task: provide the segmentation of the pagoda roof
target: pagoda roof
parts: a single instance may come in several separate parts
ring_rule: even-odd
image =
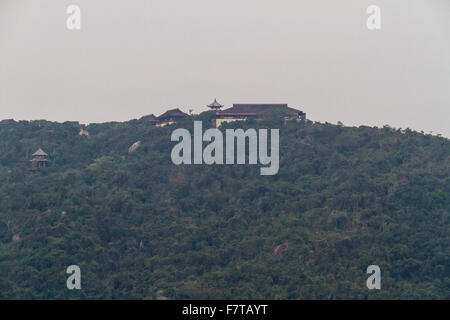
[[[36,152],[31,155],[36,156],[48,156],[48,154],[44,152],[40,147]]]
[[[208,107],[214,109],[222,108],[224,106],[218,102],[217,99],[214,99],[214,102],[211,104],[206,107]]]
[[[176,109],[171,109],[167,111],[158,117],[158,119],[162,119],[174,117],[187,117],[188,115],[180,110],[179,108],[174,108]]]
[[[151,115],[146,115],[140,118],[139,120],[142,121],[148,121],[152,122],[154,121],[158,121],[157,117],[153,114],[149,114]]]

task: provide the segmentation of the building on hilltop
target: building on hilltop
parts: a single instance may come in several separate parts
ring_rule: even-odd
[[[158,117],[157,117],[153,114],[146,115],[142,117],[138,120],[139,122],[148,123],[155,125],[159,127],[172,124],[176,122],[181,119],[188,117],[188,114],[187,114],[183,112],[178,108],[174,108],[176,109],[171,109],[167,111]]]
[[[151,124],[158,124],[159,122],[158,118],[153,114],[152,114],[141,117],[138,121],[141,122],[147,122]]]
[[[175,108],[167,111],[158,117],[158,122],[159,120],[158,126],[163,126],[172,124],[181,119],[188,117],[188,115],[177,108]]]
[[[267,111],[274,110],[284,111],[288,114],[292,114],[292,117],[288,117],[288,118],[300,120],[306,120],[306,114],[302,111],[292,108],[291,108],[286,104],[233,104],[233,107],[223,110],[218,110],[216,113],[216,127],[219,127],[223,123],[231,122],[236,121],[244,121],[250,118],[255,118]]]
[[[207,107],[213,110],[219,110],[224,106],[218,102],[217,103],[217,99],[214,99],[214,102],[209,105],[207,105]]]
[[[35,153],[32,154],[33,158],[30,160],[31,164],[30,170],[36,170],[42,167],[46,167],[49,161],[47,158],[48,156],[48,154],[44,152],[40,147]]]
[[[282,112],[285,116],[285,120],[294,119],[301,121],[306,119],[306,114],[302,111],[290,107],[286,104],[234,104],[233,107],[223,110],[221,110],[224,106],[215,99],[211,104],[207,105],[207,107],[215,111],[216,117],[216,127],[220,127],[224,122],[243,121],[253,118],[257,118],[263,114],[264,112],[273,110]],[[167,111],[158,117],[156,117],[152,114],[141,117],[138,121],[141,122],[148,122],[157,126],[160,127],[172,124],[189,116],[178,108],[174,108]]]

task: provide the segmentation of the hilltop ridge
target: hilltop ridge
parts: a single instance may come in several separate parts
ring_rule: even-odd
[[[170,160],[170,135],[176,127],[192,128],[194,119],[214,127],[214,113],[206,112],[160,128],[138,120],[89,125],[84,128],[90,135],[80,135],[80,126],[70,122],[24,121],[4,123],[0,128],[0,298],[66,298],[158,299],[162,296],[175,299],[449,299],[449,284],[450,141],[445,138],[394,128],[348,127],[323,123],[285,121],[278,117],[265,116],[262,120],[228,123],[222,128],[280,128],[280,166],[278,175],[267,177],[260,176],[258,167],[246,165],[218,166],[175,166]],[[82,292],[67,291],[65,269],[72,264],[79,265],[82,271]],[[367,266],[377,264],[382,269],[382,290],[369,291],[365,286]],[[49,154],[50,165],[36,172],[26,171],[31,154],[39,148]],[[138,141],[142,143],[129,155],[129,147]]]

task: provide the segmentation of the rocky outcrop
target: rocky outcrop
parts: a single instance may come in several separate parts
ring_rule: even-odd
[[[277,246],[274,250],[273,254],[273,258],[277,260],[281,259],[288,247],[288,242],[281,244]]]
[[[128,152],[128,154],[132,154],[133,153],[140,147],[141,143],[141,141],[138,141],[134,143],[129,147]]]

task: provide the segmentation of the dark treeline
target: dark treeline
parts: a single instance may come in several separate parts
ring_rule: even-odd
[[[175,166],[169,157],[174,143],[169,140],[174,127],[192,128],[193,119],[202,119],[205,128],[211,122],[212,113],[204,113],[174,125],[161,128],[137,121],[88,125],[89,136],[81,136],[79,126],[73,123],[56,123],[41,121],[0,124],[0,299],[154,299],[166,297],[174,299],[448,299],[450,279],[449,242],[450,180],[450,141],[444,138],[391,128],[348,127],[310,122],[282,121],[283,117],[267,116],[264,120],[226,125],[238,128],[280,128],[280,171],[276,176],[260,176],[260,165]],[[69,291],[66,287],[66,268],[73,264],[81,266],[82,290]],[[28,171],[30,155],[40,147],[49,154],[50,165],[38,171]],[[367,266],[380,265],[382,276],[382,290],[369,291],[366,286]],[[137,140],[143,143],[134,153],[128,155],[128,148]],[[285,251],[274,255],[274,248],[285,243]]]

